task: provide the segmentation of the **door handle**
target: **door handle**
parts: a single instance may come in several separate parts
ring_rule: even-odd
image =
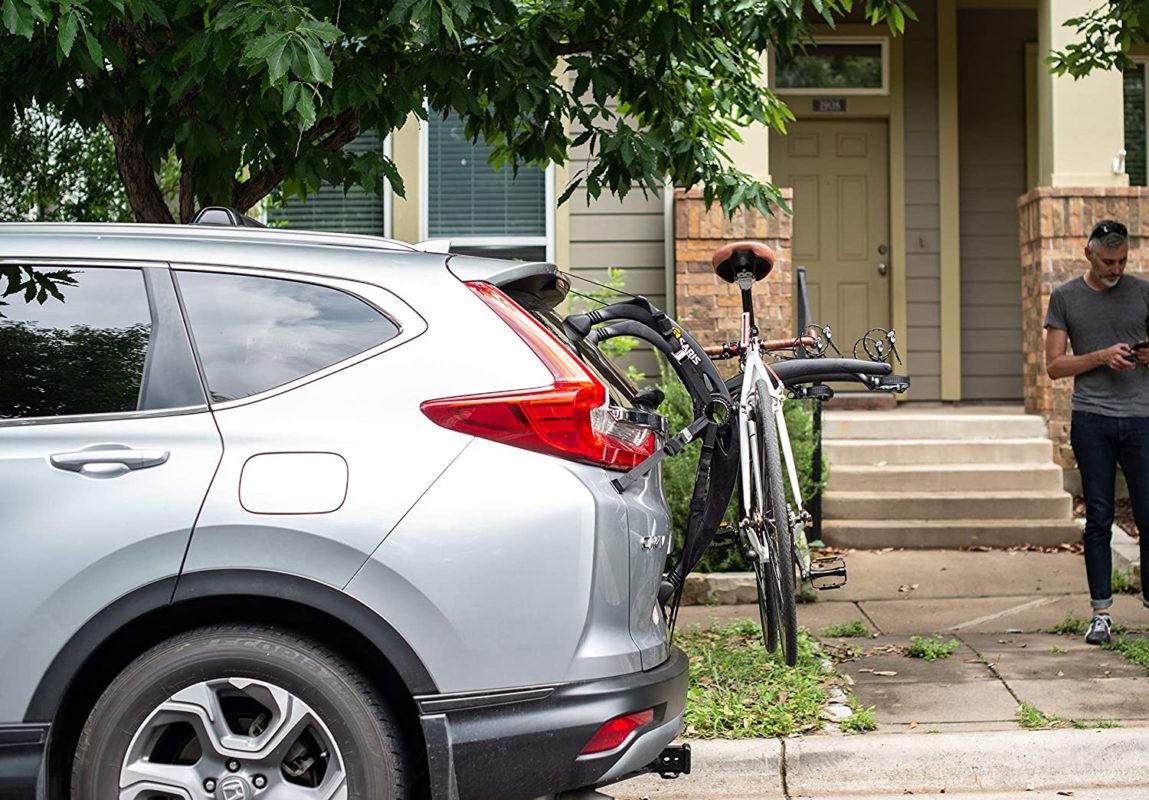
[[[115,445],[98,445],[76,451],[50,455],[50,463],[59,469],[83,473],[116,474],[129,470],[137,470],[162,465],[169,459],[170,451],[154,449],[138,449]]]
[[[883,262],[877,264],[877,270],[879,275],[884,276],[888,273],[888,265]]]

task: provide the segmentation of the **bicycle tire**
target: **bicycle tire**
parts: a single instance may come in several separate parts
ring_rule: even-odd
[[[785,496],[777,426],[772,411],[768,406],[769,388],[764,380],[759,380],[755,386],[760,401],[755,405],[756,422],[766,482],[765,500],[769,506],[766,518],[767,539],[771,546],[771,555],[778,581],[778,617],[783,661],[790,666],[795,665],[797,660],[797,623],[796,614],[794,546],[790,524],[791,515]]]
[[[766,651],[772,653],[776,651],[779,643],[778,614],[775,590],[771,591],[771,586],[777,586],[773,576],[773,570],[765,563],[753,559],[752,563],[756,579],[760,617]]]
[[[765,439],[759,424],[758,404],[762,401],[755,399],[752,403],[746,424],[747,428],[749,481],[750,497],[744,498],[745,528],[743,535],[746,555],[754,570],[763,639],[767,652],[774,653],[779,647],[781,626],[779,615],[782,607],[780,575],[777,570],[778,560],[776,541],[767,525],[767,520],[772,512],[767,488]]]

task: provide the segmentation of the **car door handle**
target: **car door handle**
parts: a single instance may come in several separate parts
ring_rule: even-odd
[[[50,456],[51,464],[60,469],[77,472],[98,472],[136,470],[162,465],[169,459],[170,451],[154,449],[137,449],[114,445],[97,445],[92,447],[70,452],[54,454]]]

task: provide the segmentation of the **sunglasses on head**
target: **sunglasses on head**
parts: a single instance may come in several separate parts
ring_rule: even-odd
[[[1128,234],[1127,228],[1124,224],[1113,221],[1104,221],[1097,224],[1093,229],[1090,235],[1090,239],[1102,238],[1114,234],[1127,238]]]

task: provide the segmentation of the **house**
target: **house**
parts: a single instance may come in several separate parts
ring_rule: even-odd
[[[1149,228],[1145,130],[1149,49],[1141,50],[1134,69],[1093,74],[1081,80],[1051,76],[1042,61],[1075,38],[1063,22],[1090,9],[1090,0],[923,0],[912,5],[918,17],[899,38],[861,22],[817,29],[817,46],[787,63],[767,63],[769,79],[797,117],[785,136],[753,128],[731,150],[743,169],[789,190],[795,215],[764,220],[745,213],[728,220],[702,206],[699,193],[630,194],[625,200],[574,198],[558,209],[553,200],[581,161],[559,168],[495,172],[450,119],[406,126],[386,145],[407,178],[407,194],[375,210],[383,232],[407,240],[450,238],[454,249],[550,259],[600,281],[610,266],[625,269],[625,288],[662,303],[702,339],[731,339],[737,329],[737,297],[709,275],[708,258],[716,243],[736,237],[764,238],[779,251],[779,267],[768,289],[768,328],[793,329],[793,267],[806,267],[814,320],[833,325],[836,340],[848,346],[870,327],[894,327],[913,385],[907,401],[1018,402],[1047,416],[1055,441],[1065,441],[1069,385],[1052,387],[1042,367],[1042,317],[1051,287],[1081,271],[1084,240],[1093,222],[1111,216],[1128,222],[1133,238],[1131,270],[1141,270],[1140,243]]]

